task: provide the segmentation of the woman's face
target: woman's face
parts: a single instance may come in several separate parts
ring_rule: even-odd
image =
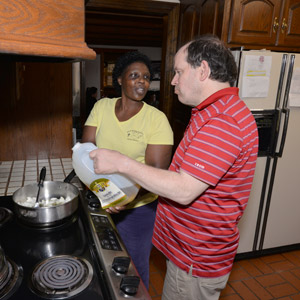
[[[128,66],[123,73],[121,77],[118,78],[118,81],[121,86],[122,92],[122,97],[128,98],[132,100],[138,101],[142,100],[145,96],[147,92],[150,85],[150,73],[148,67],[144,63],[140,62],[135,62]]]

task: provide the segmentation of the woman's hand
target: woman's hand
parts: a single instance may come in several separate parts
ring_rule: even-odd
[[[116,207],[111,207],[106,209],[106,212],[112,214],[119,213],[121,211],[126,209],[126,206],[114,206]]]

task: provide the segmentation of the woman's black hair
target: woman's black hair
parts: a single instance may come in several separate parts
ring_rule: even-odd
[[[113,80],[113,86],[116,92],[121,95],[121,87],[118,82],[118,79],[123,73],[127,68],[130,65],[136,62],[140,62],[145,64],[147,67],[150,73],[150,82],[153,78],[153,70],[151,62],[149,58],[145,55],[138,51],[134,51],[132,52],[128,52],[123,55],[119,57],[114,67],[112,76]]]

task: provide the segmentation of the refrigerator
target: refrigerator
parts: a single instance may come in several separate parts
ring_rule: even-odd
[[[300,187],[300,61],[300,54],[277,52],[262,50],[236,50],[232,51],[238,66],[239,73],[236,85],[240,90],[240,96],[253,113],[258,127],[259,137],[259,153],[252,187],[248,204],[238,226],[240,233],[240,239],[238,251],[238,255],[258,253],[265,252],[265,253],[296,248],[300,248],[300,195],[298,191]]]

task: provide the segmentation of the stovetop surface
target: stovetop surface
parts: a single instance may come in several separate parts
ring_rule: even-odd
[[[34,228],[21,223],[14,213],[12,217],[9,221],[0,227],[0,243],[7,258],[16,263],[20,268],[23,275],[20,285],[14,293],[7,298],[0,298],[9,300],[20,299],[45,299],[33,293],[29,287],[29,282],[32,272],[37,264],[48,258],[60,255],[68,255],[85,259],[91,264],[93,271],[93,278],[88,287],[78,294],[72,297],[72,299],[107,300],[111,299],[108,291],[106,282],[99,262],[91,250],[92,244],[89,240],[89,233],[85,226],[84,216],[80,213],[81,207],[79,206],[78,214],[66,224],[61,225],[57,228],[45,229]],[[4,207],[14,212],[12,196],[5,197],[0,197],[0,207]]]

